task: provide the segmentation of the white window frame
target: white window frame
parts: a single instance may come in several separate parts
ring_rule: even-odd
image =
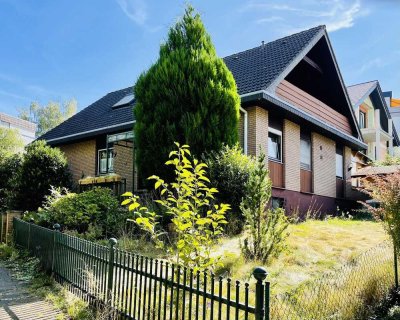
[[[301,140],[306,141],[305,139],[302,139],[301,135],[300,138],[300,167],[302,170],[311,171],[312,171],[312,143],[311,136],[307,134],[307,142],[309,142],[309,151],[310,163],[308,168],[308,164],[301,162],[301,151],[302,153],[301,147],[302,145]]]
[[[280,136],[280,157],[281,159],[274,158],[269,156],[269,147],[267,148],[268,152],[268,158],[269,160],[281,163],[283,162],[283,152],[282,154],[283,146],[283,142],[282,131],[275,129],[270,127],[269,129],[268,127],[268,133],[271,133]],[[268,143],[269,141],[269,135],[268,137]]]
[[[359,110],[359,124],[361,129],[363,129],[367,127],[366,124],[366,112],[365,112],[361,110]],[[361,119],[362,119],[361,115],[363,115],[363,127],[361,124]]]
[[[335,151],[335,170],[336,178],[340,179],[344,179],[344,151],[342,147],[342,153],[340,154],[337,153],[337,151]],[[341,176],[338,176],[337,174],[338,156],[341,156]]]
[[[114,172],[114,170],[112,170],[108,171],[108,168],[106,168],[106,172],[101,172],[100,167],[101,162],[100,159],[100,152],[104,152],[103,151],[107,152],[107,150],[105,147],[104,149],[100,149],[99,148],[97,157],[98,165],[98,170],[97,170],[99,175],[103,175],[105,174]],[[114,148],[108,148],[109,153],[112,155],[113,155]],[[114,162],[112,167],[113,169],[114,167]],[[109,162],[108,163],[109,165]]]

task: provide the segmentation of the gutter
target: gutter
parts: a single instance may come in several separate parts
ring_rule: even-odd
[[[323,129],[330,132],[349,142],[354,146],[360,149],[367,149],[367,144],[352,136],[340,131],[334,127],[301,110],[276,97],[272,96],[270,93],[265,90],[261,90],[250,93],[244,94],[240,96],[242,103],[260,100],[264,100],[272,103],[276,105],[284,110],[289,112],[295,115],[300,118],[305,120]]]
[[[83,136],[87,136],[88,134],[95,133],[101,131],[106,131],[109,129],[113,129],[125,126],[134,124],[137,121],[135,120],[115,125],[104,127],[99,128],[78,133],[64,136],[52,139],[43,139],[46,140],[48,142],[56,142],[61,140],[65,140],[71,138]],[[36,140],[41,140],[41,137],[40,137]]]

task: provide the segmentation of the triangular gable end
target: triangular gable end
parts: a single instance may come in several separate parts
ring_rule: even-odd
[[[325,27],[321,29],[308,44],[285,69],[265,90],[300,109],[348,134],[358,138],[362,141],[361,133],[358,127],[353,108],[351,103],[328,36]]]

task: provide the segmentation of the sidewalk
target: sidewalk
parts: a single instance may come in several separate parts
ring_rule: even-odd
[[[53,308],[50,304],[34,296],[29,292],[25,283],[16,280],[12,278],[8,270],[0,265],[0,320],[10,320],[8,319],[17,320],[51,320],[58,319],[58,317],[61,313]]]

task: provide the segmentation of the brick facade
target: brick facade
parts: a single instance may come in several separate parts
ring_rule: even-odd
[[[300,126],[286,119],[285,119],[283,123],[283,148],[284,170],[284,177],[285,185],[286,189],[296,191],[300,191]]]
[[[258,156],[260,152],[260,147],[263,152],[267,155],[268,129],[268,111],[258,106],[254,106],[247,109],[248,113],[248,154],[251,155]]]
[[[336,145],[334,141],[328,138],[316,133],[312,133],[311,137],[312,143],[312,152],[313,174],[313,179],[314,193],[318,195],[330,197],[336,197]]]
[[[93,140],[86,141],[64,145],[59,147],[65,154],[67,158],[70,170],[73,176],[73,180],[76,185],[80,179],[84,176],[96,176],[96,142],[97,141]]]
[[[114,154],[116,154],[114,161],[114,169],[115,173],[119,174],[121,177],[126,179],[126,191],[132,191],[133,189],[133,144],[131,143],[126,146],[120,145],[114,145]]]

